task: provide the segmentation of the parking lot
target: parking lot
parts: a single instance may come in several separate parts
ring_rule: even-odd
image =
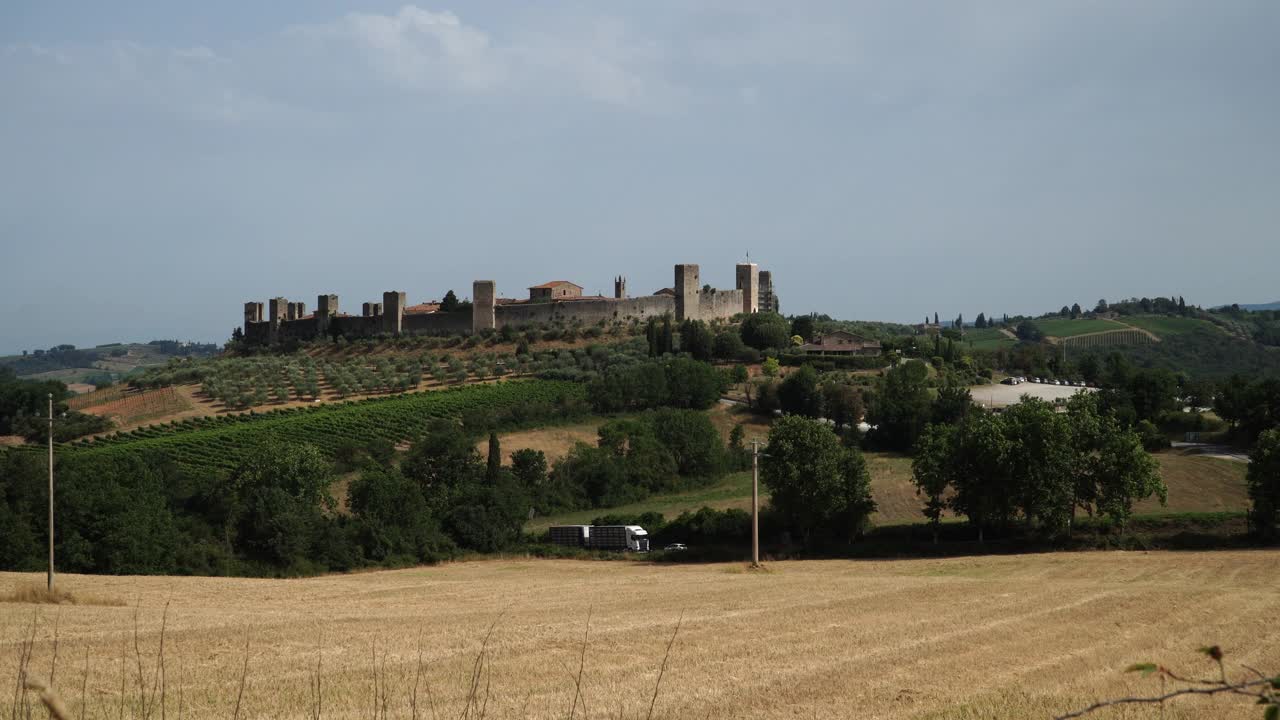
[[[988,408],[998,408],[1017,403],[1023,395],[1027,395],[1051,402],[1060,399],[1064,401],[1079,392],[1094,392],[1095,388],[1086,388],[1027,382],[1016,385],[1008,385],[998,384],[975,386],[969,388],[974,401]]]

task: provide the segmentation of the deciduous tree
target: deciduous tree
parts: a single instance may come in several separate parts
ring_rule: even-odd
[[[801,535],[808,544],[820,539],[851,540],[863,530],[866,519],[876,506],[869,492],[869,476],[860,451],[842,447],[836,435],[821,422],[798,416],[787,416],[775,422],[769,434],[767,453],[761,464],[762,479],[771,492],[770,503],[791,530]]]
[[[1262,432],[1250,457],[1250,463],[1247,475],[1248,489],[1252,505],[1250,512],[1251,525],[1255,532],[1267,540],[1273,540],[1280,536],[1280,429],[1273,429]]]

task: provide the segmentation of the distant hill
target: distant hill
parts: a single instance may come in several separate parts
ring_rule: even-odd
[[[90,348],[77,348],[72,345],[61,345],[45,350],[36,350],[20,355],[0,356],[0,367],[7,368],[19,376],[41,379],[56,379],[68,384],[109,380],[116,381],[142,368],[165,365],[170,359],[177,357],[208,357],[220,352],[220,347],[213,344],[187,343],[168,340],[156,340],[146,343],[117,343]]]
[[[1242,309],[1252,311],[1280,310],[1280,301],[1263,304],[1241,304],[1238,306]]]

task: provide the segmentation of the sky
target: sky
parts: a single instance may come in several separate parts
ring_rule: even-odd
[[[283,296],[314,306],[318,293],[337,293],[346,312],[388,290],[405,290],[411,303],[468,292],[473,279],[493,279],[504,297],[524,297],[530,285],[562,278],[607,295],[618,273],[636,295],[671,285],[674,263],[700,263],[704,283],[732,288],[734,264],[747,257],[772,271],[784,313],[822,312],[838,318],[915,322],[926,315],[1041,313],[1075,302],[1175,294],[1201,305],[1280,300],[1280,4],[1273,0],[785,2],[742,0],[374,2],[324,0],[79,2],[8,0],[0,6],[0,351],[164,338],[223,342],[243,319],[243,302]]]

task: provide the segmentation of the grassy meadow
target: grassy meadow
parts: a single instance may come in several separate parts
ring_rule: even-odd
[[[1121,672],[1130,663],[1157,660],[1196,677],[1213,671],[1196,647],[1221,643],[1233,676],[1244,674],[1238,663],[1270,669],[1280,666],[1280,551],[1081,553],[873,561],[794,561],[771,563],[763,573],[735,564],[696,565],[508,559],[292,580],[62,576],[61,583],[74,595],[114,604],[45,606],[0,602],[0,671],[12,689],[26,640],[32,639],[27,672],[51,683],[73,717],[120,717],[249,718],[466,717],[523,718],[1033,718],[1074,710],[1102,697],[1158,693],[1159,681]],[[1098,718],[1255,718],[1255,706],[1226,697],[1104,715]],[[0,573],[0,597],[43,577]],[[22,698],[11,689],[0,695],[0,716],[9,717]]]
[[[971,328],[965,330],[963,347],[981,350],[996,350],[1016,345],[1017,340],[994,328]]]
[[[1134,511],[1140,514],[1239,512],[1248,508],[1244,463],[1175,451],[1157,453],[1161,474],[1169,489],[1168,502],[1163,506],[1154,498],[1138,502]],[[537,532],[557,524],[589,524],[593,518],[606,514],[638,514],[646,512],[659,512],[671,519],[686,511],[693,512],[704,506],[720,509],[738,508],[746,510],[750,508],[751,479],[749,472],[729,474],[713,485],[684,492],[655,495],[643,501],[614,508],[585,510],[532,519],[526,527],[526,531]],[[878,507],[870,519],[877,525],[923,523],[920,499],[912,483],[911,458],[890,453],[864,452],[871,478],[871,493]],[[768,489],[761,485],[761,504],[767,501]],[[529,433],[519,433],[521,437],[529,438]]]

